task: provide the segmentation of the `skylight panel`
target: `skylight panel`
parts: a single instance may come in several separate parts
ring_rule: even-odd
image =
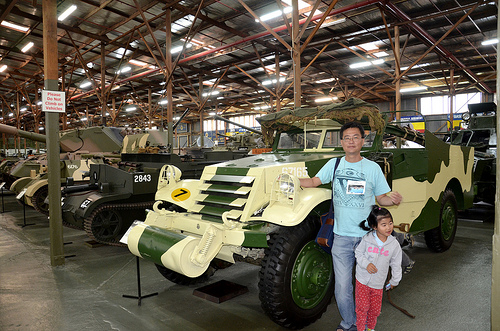
[[[190,27],[192,24],[194,20],[194,16],[192,15],[188,15],[184,17],[179,19],[172,23],[171,28],[171,32],[174,33],[178,32],[184,28]]]

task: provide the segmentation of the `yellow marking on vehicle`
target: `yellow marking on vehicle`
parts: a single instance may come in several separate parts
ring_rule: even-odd
[[[175,201],[184,201],[188,199],[191,195],[191,193],[188,189],[184,188],[177,188],[179,189],[175,189],[171,194],[172,199]]]

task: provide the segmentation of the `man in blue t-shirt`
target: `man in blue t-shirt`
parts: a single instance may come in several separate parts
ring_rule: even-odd
[[[332,249],[332,255],[335,278],[335,297],[342,320],[335,331],[356,330],[356,319],[353,293],[352,274],[355,263],[355,256],[354,252],[362,237],[367,232],[360,228],[359,223],[367,218],[375,201],[382,206],[399,205],[403,197],[397,192],[390,192],[390,188],[380,168],[375,162],[363,158],[360,153],[364,142],[364,127],[358,122],[348,122],[342,126],[340,132],[341,144],[346,155],[341,159],[335,174],[335,179],[333,184],[334,196],[333,200],[335,213],[334,234],[334,243]],[[300,178],[301,187],[314,187],[331,182],[335,165],[335,158],[325,164],[313,178]]]

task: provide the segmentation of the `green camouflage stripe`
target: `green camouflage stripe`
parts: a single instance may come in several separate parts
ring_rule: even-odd
[[[138,250],[143,258],[150,260],[157,264],[162,265],[161,256],[167,251],[174,245],[187,237],[184,235],[169,231],[157,227],[151,226],[147,226],[144,230],[138,242]]]

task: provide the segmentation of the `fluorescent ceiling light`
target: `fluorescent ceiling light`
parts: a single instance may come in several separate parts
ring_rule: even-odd
[[[335,78],[326,78],[328,79],[324,79],[316,81],[314,82],[317,84],[326,83],[331,82],[335,80]]]
[[[87,81],[82,83],[78,86],[81,88],[85,88],[90,86],[93,84],[89,81]]]
[[[2,21],[0,24],[3,26],[19,31],[23,32],[27,32],[29,29],[29,27],[23,26],[13,23],[6,21]]]
[[[129,63],[137,66],[147,66],[148,64],[144,62],[133,59],[129,60]]]
[[[322,28],[338,24],[343,23],[346,21],[346,18],[341,18],[339,19],[326,19],[321,26]],[[318,21],[319,23],[319,20]]]
[[[58,17],[58,21],[63,21],[65,19],[77,9],[77,7],[76,5],[72,5],[67,9]]]
[[[272,19],[278,17],[282,15],[282,13],[286,14],[291,12],[292,11],[292,7],[290,6],[291,7],[286,7],[283,9],[283,13],[281,10],[277,10],[263,15],[258,18],[260,19],[255,19],[256,22],[263,21],[271,20]]]
[[[160,105],[168,104],[168,100],[165,99],[160,101],[159,102]]]
[[[496,38],[494,39],[486,40],[482,42],[481,41],[481,45],[489,45],[496,44],[498,43],[498,39]]]
[[[178,47],[171,48],[171,54],[174,54],[179,52],[182,51],[183,47],[184,46],[176,46]],[[187,49],[192,47],[192,44],[191,43],[187,43],[185,47]]]
[[[379,51],[381,52],[376,52],[372,54],[377,57],[379,57],[377,58],[389,56],[389,54],[388,53],[384,51]]]
[[[413,66],[412,69],[415,68],[420,68],[425,67],[430,65],[430,63],[424,63],[422,64],[418,64]],[[407,67],[409,66],[404,66],[406,67],[402,67],[399,69],[403,71],[409,68]]]
[[[400,89],[401,94],[402,93],[409,92],[413,92],[427,90],[428,87],[426,86],[416,86],[418,87],[413,87]]]
[[[329,102],[333,101],[338,100],[338,97],[334,96],[335,97],[323,97],[315,99],[315,102],[318,103]]]
[[[39,127],[39,130],[43,131],[44,129],[44,127]],[[69,124],[69,123],[68,122],[68,124]]]
[[[34,46],[34,43],[32,42],[30,42],[26,44],[21,50],[22,54],[23,53],[27,52],[30,48]]]
[[[208,92],[202,93],[203,98],[204,97],[208,96],[217,95],[221,92],[217,91],[211,91],[213,92]]]
[[[126,111],[129,112],[137,110],[137,107],[133,106],[128,108],[127,107]]]
[[[377,65],[381,64],[385,62],[386,61],[382,59],[378,59],[373,61],[368,61],[355,63],[350,65],[350,68],[360,68],[367,67],[373,65]]]
[[[25,106],[21,107],[20,110],[21,112],[25,112],[28,108]]]
[[[263,110],[271,108],[269,105],[262,105],[264,106],[259,106],[252,108],[255,110]]]
[[[277,83],[277,79],[274,79],[270,80],[266,80],[262,82],[262,85],[266,85],[275,84]],[[286,79],[284,77],[280,77],[279,81],[282,82],[284,82]]]
[[[42,101],[38,101],[37,104],[38,106],[42,105]]]
[[[82,119],[81,117],[81,121],[87,121],[87,117],[83,117]]]
[[[7,69],[7,65],[4,65],[0,67],[0,72],[2,72],[6,70]]]
[[[132,68],[129,66],[125,66],[127,67],[124,67],[118,70],[116,73],[119,74],[125,73],[131,71]]]
[[[13,113],[9,113],[9,117],[13,117],[15,115]]]

